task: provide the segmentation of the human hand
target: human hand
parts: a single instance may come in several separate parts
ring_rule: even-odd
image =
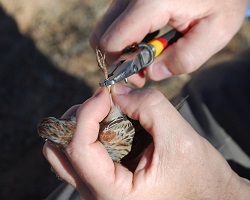
[[[176,74],[189,73],[195,70],[203,64],[209,58],[224,47],[239,29],[243,21],[247,8],[248,0],[184,0],[158,0],[154,1],[140,0],[114,0],[105,15],[94,30],[90,38],[90,43],[94,50],[99,45],[102,51],[107,52],[107,61],[109,65],[119,54],[125,47],[134,43],[139,43],[147,34],[160,29],[167,25],[171,26],[184,34],[183,38],[179,39],[176,43],[169,47],[157,58],[153,64],[138,74],[131,77],[129,81],[139,87],[143,86],[145,82],[145,74],[153,80],[161,80]]]
[[[131,172],[119,163],[114,163],[109,156],[103,145],[97,140],[99,127],[99,122],[103,120],[108,113],[110,106],[110,101],[109,92],[104,88],[100,89],[97,93],[80,107],[77,112],[77,127],[71,142],[65,150],[65,154],[59,151],[48,144],[44,145],[44,154],[59,176],[76,188],[85,199],[246,199],[250,197],[249,191],[250,185],[234,173],[224,159],[205,139],[198,135],[161,93],[151,90],[131,90],[130,88],[116,84],[113,91],[113,100],[130,118],[139,120],[141,125],[152,135],[154,143],[146,149],[134,173]]]

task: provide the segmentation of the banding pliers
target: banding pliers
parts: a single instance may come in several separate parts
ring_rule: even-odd
[[[152,63],[156,57],[160,55],[162,51],[170,45],[178,40],[183,35],[175,29],[173,29],[165,34],[152,40],[148,43],[141,42],[141,43],[125,48],[122,55],[113,63],[108,67],[108,78],[102,77],[99,83],[100,86],[109,86],[118,82],[122,80],[127,80],[128,77],[134,74],[138,73],[138,71]]]

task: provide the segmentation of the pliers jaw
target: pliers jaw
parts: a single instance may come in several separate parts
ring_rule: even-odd
[[[122,80],[125,80],[130,76],[134,74],[138,73],[138,71],[152,63],[154,59],[154,48],[152,45],[144,43],[140,43],[137,45],[135,45],[131,47],[126,48],[125,53],[121,55],[121,56],[118,60],[111,64],[108,68],[108,79],[107,79],[103,76],[100,81],[99,84],[101,86],[109,86],[114,84]]]

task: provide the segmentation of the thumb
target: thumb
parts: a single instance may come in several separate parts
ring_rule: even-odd
[[[110,94],[107,88],[103,87],[93,96],[82,104],[80,108],[77,111],[77,127],[72,139],[65,151],[67,157],[79,176],[84,182],[83,186],[79,185],[75,186],[78,188],[85,187],[85,183],[91,191],[93,195],[97,196],[97,199],[109,199],[110,194],[116,199],[115,194],[118,194],[117,189],[121,181],[123,181],[123,186],[119,189],[124,191],[128,189],[132,181],[132,173],[122,166],[121,164],[113,162],[103,144],[97,140],[99,131],[99,124],[107,115],[110,109]],[[109,192],[111,191],[111,193],[107,192],[107,187]]]
[[[168,142],[171,136],[173,132],[176,137],[181,133],[179,128],[179,124],[184,122],[184,125],[187,125],[186,121],[185,121],[171,103],[165,98],[163,94],[158,91],[149,89],[137,89],[133,90],[123,85],[119,84],[115,84],[112,93],[114,103],[120,106],[121,110],[131,118],[131,119],[138,120],[143,128],[152,135],[154,142],[155,146],[161,145],[165,145],[167,140]]]
[[[195,25],[181,38],[177,42],[170,46],[158,57],[156,59],[154,63],[146,69],[146,73],[149,78],[156,81],[164,79],[171,76],[186,73],[191,73],[197,69],[209,59],[212,55],[216,53],[223,48],[232,36],[230,35],[222,29],[214,29],[214,26],[216,26],[215,22],[207,18],[200,21]]]

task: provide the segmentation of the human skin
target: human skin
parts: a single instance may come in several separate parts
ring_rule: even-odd
[[[120,106],[123,112],[133,119],[138,120],[145,130],[151,134],[154,142],[145,150],[139,163],[134,173],[133,173],[119,163],[114,163],[109,156],[103,145],[97,140],[99,127],[99,122],[103,120],[108,113],[110,108],[110,94],[106,88],[102,88],[92,97],[81,105],[77,110],[77,127],[72,140],[64,152],[59,151],[50,145],[46,143],[43,150],[45,156],[53,168],[61,178],[65,180],[78,190],[84,199],[200,199],[250,199],[250,183],[246,180],[238,176],[229,166],[226,161],[212,145],[202,137],[198,135],[164,96],[160,92],[146,89],[139,89],[133,90],[117,83],[114,87],[112,96],[115,103]],[[66,113],[72,115],[72,109]]]
[[[132,44],[141,42],[146,35],[162,28],[167,25],[171,26],[184,34],[184,36],[171,46],[166,49],[155,61],[154,63],[138,74],[130,77],[130,82],[139,87],[143,86],[145,82],[145,75],[154,80],[161,80],[176,74],[189,73],[197,69],[214,54],[223,48],[237,32],[242,24],[247,8],[248,0],[159,0],[152,1],[144,0],[114,0],[106,13],[94,30],[90,38],[90,43],[93,48],[100,47],[103,52],[107,52],[107,61],[109,65],[116,58],[124,48]]]

